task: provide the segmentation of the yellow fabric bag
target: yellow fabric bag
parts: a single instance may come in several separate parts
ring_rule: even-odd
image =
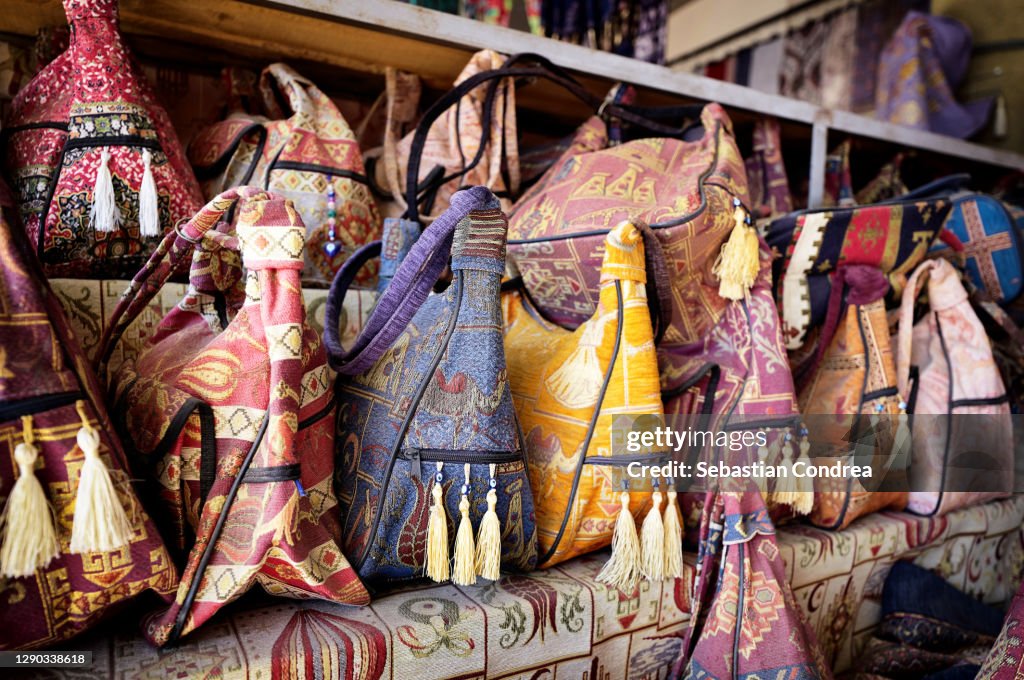
[[[663,415],[654,334],[648,302],[643,228],[624,221],[608,234],[601,273],[600,301],[594,316],[572,332],[544,320],[520,289],[508,287],[502,298],[509,382],[524,434],[531,486],[534,493],[542,566],[550,566],[612,544],[612,556],[598,580],[623,588],[633,588],[641,576],[654,580],[682,575],[681,537],[676,494],[666,479],[652,489],[650,481],[628,478],[626,465],[633,460],[658,464],[669,461],[669,455],[649,450],[612,456],[612,419],[619,415]],[[633,521],[648,511],[639,535]]]

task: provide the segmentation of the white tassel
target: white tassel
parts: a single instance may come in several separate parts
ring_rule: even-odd
[[[447,520],[443,498],[442,475],[443,463],[438,462],[435,480],[431,490],[433,501],[428,520],[427,543],[425,566],[426,575],[437,583],[449,580],[450,572]]]
[[[664,579],[665,556],[665,537],[664,526],[661,512],[662,494],[658,489],[652,493],[652,506],[643,523],[641,530],[641,569],[644,576],[651,581],[660,581]]]
[[[470,474],[471,466],[467,463],[464,467],[464,482],[459,507],[461,518],[456,537],[452,582],[458,585],[475,585],[477,576],[475,566],[475,545],[472,525],[469,515],[470,504],[468,495],[470,488]]]
[[[501,548],[501,524],[496,512],[497,497],[496,488],[496,464],[491,463],[490,468],[490,488],[486,497],[488,508],[481,522],[476,543],[476,568],[478,575],[490,580],[500,579]]]
[[[797,514],[804,515],[810,513],[813,508],[813,479],[807,476],[797,477],[794,473],[794,447],[791,433],[786,433],[783,448],[783,459],[782,464],[788,475],[776,479],[775,488],[771,495],[771,500],[776,503],[790,506]],[[805,434],[800,445],[800,455],[799,460],[804,462],[804,470],[809,463],[808,453],[810,444]]]
[[[629,510],[630,494],[624,490],[620,495],[621,506],[612,539],[611,556],[597,576],[596,580],[625,592],[631,592],[636,587],[640,572],[640,546],[633,517]]]
[[[91,222],[95,230],[99,232],[114,232],[119,226],[122,218],[117,203],[109,167],[110,153],[105,147],[102,152],[100,162],[97,168],[95,183],[93,191],[93,203],[90,215]]]
[[[144,172],[139,193],[139,213],[140,235],[144,237],[156,237],[161,235],[160,227],[158,199],[156,186],[151,167],[152,161],[152,155],[149,149],[143,149]]]
[[[110,473],[99,454],[100,434],[89,424],[83,401],[75,404],[83,423],[77,434],[77,442],[85,457],[81,470],[75,502],[70,549],[71,553],[77,554],[118,550],[129,544],[133,535],[132,526],[116,492]]]
[[[683,574],[682,528],[677,499],[677,493],[671,484],[667,496],[667,501],[663,519],[664,533],[664,550],[665,554],[664,571],[664,579],[679,579]]]
[[[0,575],[11,578],[31,576],[37,568],[46,567],[59,552],[59,543],[52,513],[43,488],[34,471],[38,451],[34,444],[31,416],[23,416],[24,441],[15,448],[14,457],[18,466],[19,474],[0,517],[0,524],[5,529],[0,550]]]

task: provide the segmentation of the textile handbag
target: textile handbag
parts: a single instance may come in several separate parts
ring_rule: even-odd
[[[193,214],[202,203],[200,192],[168,117],[119,34],[117,0],[64,0],[65,11],[72,28],[70,46],[17,94],[4,127],[4,165],[17,193],[23,223],[48,276],[129,278],[146,260],[163,234],[181,220]]]
[[[380,250],[369,246],[345,264],[332,285],[324,332],[331,364],[339,373],[336,390],[338,466],[335,483],[344,513],[344,546],[361,577],[377,580],[411,579],[424,573],[433,580],[472,584],[478,575],[495,580],[501,568],[530,570],[537,562],[534,504],[508,380],[503,343],[499,288],[505,260],[506,221],[496,198],[484,187],[454,193],[449,209],[422,233],[400,265],[350,350],[342,349],[337,336],[338,308],[360,265]],[[443,293],[428,295],[450,258],[453,279]],[[454,535],[454,566],[450,558]]]
[[[1007,495],[998,489],[1011,490],[1014,469],[1012,428],[1007,394],[986,331],[973,309],[955,269],[946,260],[926,260],[911,275],[902,300],[896,347],[898,385],[902,394],[906,394],[914,415],[912,425],[913,451],[910,473],[911,490],[907,508],[917,514],[934,515]],[[926,277],[929,312],[914,324],[914,299]],[[956,463],[956,458],[969,453],[972,461]],[[987,487],[972,491],[971,485]],[[986,478],[972,478],[972,473]]]
[[[541,566],[549,566],[612,544],[612,557],[597,579],[631,592],[641,574],[648,579],[678,578],[682,573],[681,531],[673,480],[666,480],[665,495],[655,479],[653,489],[614,485],[613,476],[628,481],[626,466],[632,462],[655,464],[670,461],[670,454],[645,448],[632,453],[612,443],[613,420],[619,416],[661,415],[662,408],[651,315],[648,308],[645,240],[655,249],[654,260],[660,255],[660,244],[650,230],[624,221],[607,234],[602,273],[602,296],[594,317],[571,332],[543,320],[522,292],[514,288],[503,294],[505,345],[510,386],[525,437],[531,487],[535,490]],[[650,508],[639,538],[633,522]],[[668,499],[662,519],[662,497]]]
[[[809,423],[812,440],[824,443],[834,459],[847,463],[869,460],[874,484],[884,476],[897,490],[872,487],[866,490],[861,480],[853,477],[819,477],[815,479],[815,503],[809,519],[820,527],[842,530],[857,517],[886,508],[902,509],[907,503],[907,491],[901,475],[910,438],[905,403],[900,398],[896,381],[895,358],[891,347],[883,298],[888,287],[886,278],[879,269],[864,265],[848,265],[835,270],[828,310],[813,356],[797,369],[798,398],[801,411]],[[837,462],[818,457],[817,464]],[[849,442],[853,446],[849,456],[844,451]]]
[[[230,188],[251,184],[257,185],[291,200],[307,228],[303,281],[327,283],[348,256],[357,248],[380,236],[380,217],[369,187],[356,137],[335,104],[311,82],[283,63],[275,63],[262,72],[259,88],[267,118],[239,113],[202,131],[189,145],[189,157],[209,199]],[[291,113],[282,111],[278,100],[286,101]],[[373,276],[364,276],[364,282],[369,282]]]
[[[136,362],[123,365],[113,385],[124,430],[129,433],[140,459],[153,465],[154,499],[162,505],[167,535],[173,536],[177,548],[187,550],[187,561],[174,605],[148,622],[146,635],[159,646],[176,641],[257,583],[271,594],[365,605],[369,597],[337,544],[341,534],[333,487],[333,420],[332,379],[318,335],[310,328],[301,296],[300,279],[305,228],[290,201],[250,186],[222,193],[167,238],[136,277],[115,310],[103,342],[102,358],[109,356],[118,337],[159,290],[174,267],[195,248],[188,295],[163,320]],[[238,215],[237,238],[215,227],[233,207]],[[239,295],[241,275],[237,250],[245,267],[244,295]]]
[[[944,242],[937,242],[931,249],[929,254],[955,258],[963,257],[963,266],[974,286],[995,302],[1006,305],[1016,300],[1024,289],[1024,247],[1015,220],[1005,205],[996,198],[981,194],[967,193],[954,197],[952,209],[944,225],[945,230],[952,233],[963,247],[961,255]]]
[[[506,57],[492,50],[481,50],[473,55],[455,81],[454,86],[460,93],[458,105],[449,108],[427,124],[429,128],[418,139],[414,131],[399,139],[396,131],[413,116],[419,97],[419,82],[406,74],[389,72],[387,82],[387,118],[383,148],[372,155],[371,176],[380,193],[391,198],[399,208],[388,213],[402,212],[415,219],[409,208],[406,186],[410,179],[427,191],[416,209],[430,216],[423,221],[432,220],[447,208],[451,195],[461,187],[477,185],[489,187],[500,196],[516,195],[520,189],[514,79],[508,76],[489,84],[460,90],[461,85],[478,74],[501,69],[506,63]],[[410,176],[410,159],[414,159],[414,175]]]
[[[136,596],[150,590],[169,602],[177,583],[177,572],[156,528],[142,508],[133,490],[124,453],[107,416],[96,380],[68,327],[59,304],[46,284],[27,239],[0,216],[0,259],[4,263],[0,280],[0,535],[0,649],[19,650],[55,644],[82,632]]]
[[[830,275],[841,266],[864,265],[876,267],[889,277],[893,299],[898,300],[904,279],[926,256],[928,249],[939,233],[951,207],[949,199],[939,198],[908,198],[888,203],[856,207],[796,212],[774,221],[768,226],[765,238],[772,250],[780,255],[772,264],[775,298],[779,305],[785,344],[788,349],[795,350],[804,344],[810,330],[819,327],[824,321],[830,295]]]
[[[607,126],[596,116],[582,125],[572,146],[516,204],[510,213],[509,252],[523,278],[524,286],[540,312],[551,321],[573,329],[592,315],[598,302],[600,269],[605,235],[621,219],[647,221],[661,240],[670,276],[672,296],[672,322],[658,346],[663,389],[674,390],[691,378],[682,372],[686,347],[699,342],[720,318],[730,299],[742,299],[752,286],[758,270],[757,236],[745,214],[737,218],[737,204],[747,201],[745,175],[729,119],[721,107],[711,103],[700,112],[700,126],[692,128],[683,139],[666,136],[636,139],[608,147]]]

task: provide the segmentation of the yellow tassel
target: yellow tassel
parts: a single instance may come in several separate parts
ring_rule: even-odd
[[[667,494],[667,502],[665,507],[663,524],[664,530],[664,578],[668,580],[680,578],[683,574],[682,528],[677,499],[677,492],[671,486]]]
[[[630,494],[626,491],[620,493],[620,511],[613,534],[611,556],[597,576],[598,581],[623,591],[630,592],[636,587],[640,572],[640,546],[634,521],[629,509]]]
[[[437,462],[437,469],[438,473],[431,490],[433,501],[428,520],[427,541],[427,547],[425,563],[425,572],[428,577],[437,582],[449,581],[450,573],[447,518],[445,512],[441,474],[443,463]]]
[[[472,585],[476,584],[475,555],[475,544],[472,525],[469,515],[470,504],[468,496],[470,480],[470,464],[465,464],[465,479],[459,506],[461,518],[456,537],[453,573],[452,580],[456,585]]]
[[[665,537],[664,526],[661,511],[662,495],[660,491],[656,490],[652,494],[652,506],[644,520],[641,530],[641,569],[644,576],[651,581],[660,581],[664,579],[665,556]]]
[[[497,498],[496,489],[492,482],[496,479],[496,465],[492,463],[490,469],[492,485],[488,492],[486,497],[488,508],[480,524],[476,545],[476,570],[478,575],[490,580],[496,580],[500,578],[501,547],[501,524],[496,512]]]
[[[83,424],[77,434],[77,442],[85,457],[81,470],[76,495],[70,544],[70,552],[76,554],[119,550],[130,543],[133,533],[132,526],[117,494],[108,469],[99,454],[100,435],[89,423],[84,402],[78,401],[76,406]]]
[[[0,575],[13,578],[31,576],[37,568],[44,568],[58,555],[60,546],[52,513],[43,488],[34,471],[39,451],[34,445],[31,416],[22,416],[24,441],[15,447],[14,458],[20,471],[0,517],[0,525],[4,530],[0,555]]]
[[[727,242],[723,245],[711,272],[718,276],[720,281],[719,293],[721,297],[732,300],[745,299],[753,286],[760,269],[759,252],[759,243],[756,230],[748,222],[748,217],[738,200],[734,200],[734,227]]]

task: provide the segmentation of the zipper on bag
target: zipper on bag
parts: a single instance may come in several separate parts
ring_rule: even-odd
[[[523,459],[522,451],[486,451],[474,450],[456,451],[433,449],[418,449],[414,448],[401,451],[396,455],[397,459],[410,462],[410,476],[414,479],[422,479],[422,461],[457,464],[496,464],[519,461]]]
[[[72,391],[35,397],[31,397],[6,403],[0,406],[0,422],[8,422],[24,416],[52,410],[72,404],[85,398],[82,391]]]

